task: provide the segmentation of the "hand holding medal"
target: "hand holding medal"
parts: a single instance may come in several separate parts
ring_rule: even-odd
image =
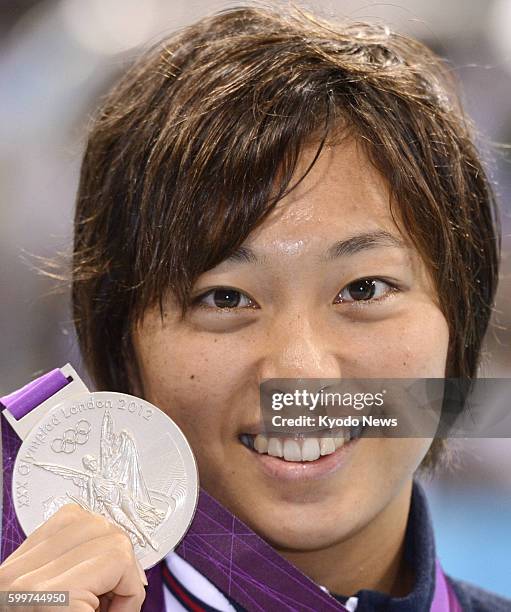
[[[74,503],[66,504],[30,535],[5,561],[0,567],[0,591],[3,596],[0,605],[1,610],[10,605],[6,595],[15,596],[18,601],[29,601],[28,597],[34,597],[28,605],[21,608],[27,612],[38,612],[55,610],[56,600],[68,603],[72,612],[81,612],[128,610],[139,612],[146,596],[144,587],[148,581],[134,555],[132,545],[124,532],[108,520],[97,514],[92,514]]]
[[[17,517],[25,532],[29,534],[66,504],[76,503],[85,510],[99,514],[125,531],[132,543],[138,560],[144,569],[151,567],[161,560],[183,537],[193,517],[198,497],[198,472],[192,450],[180,429],[167,415],[145,400],[126,394],[110,392],[90,393],[69,365],[61,372],[73,380],[52,398],[52,407],[48,411],[43,404],[25,417],[37,419],[37,423],[27,432],[17,456],[13,476],[13,496]]]
[[[0,569],[0,589],[22,591],[69,591],[70,603],[85,610],[108,609],[139,610],[146,595],[143,586],[148,584],[143,570],[156,564],[181,540],[192,519],[197,502],[198,484],[197,467],[191,450],[181,430],[162,412],[144,400],[121,393],[90,393],[70,365],[55,370],[1,400],[6,409],[2,413],[22,441],[12,470],[12,500],[18,521],[28,538],[5,560]]]

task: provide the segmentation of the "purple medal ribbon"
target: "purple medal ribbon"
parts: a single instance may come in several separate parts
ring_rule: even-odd
[[[346,612],[347,608],[323,590],[314,582],[276,552],[271,546],[210,495],[201,488],[195,516],[187,533],[176,549],[177,553],[221,590],[226,593],[249,612],[264,612],[270,610],[297,612],[337,611]],[[3,471],[4,476],[1,557],[2,562],[24,541],[25,535],[16,517],[12,497],[12,473],[16,456],[21,445],[21,441],[6,419],[2,417],[2,437]],[[58,368],[26,385],[21,389],[0,399],[0,403],[18,420],[65,386],[69,381]],[[461,612],[461,607],[441,568],[437,558],[435,564],[435,590],[430,612]],[[142,607],[142,612],[165,612],[161,566],[163,561],[145,572],[147,576],[146,598]]]

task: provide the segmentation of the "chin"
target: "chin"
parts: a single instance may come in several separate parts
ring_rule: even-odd
[[[348,528],[346,530],[340,529],[338,523],[335,527],[336,530],[327,528],[324,525],[318,526],[315,521],[305,525],[286,525],[285,530],[276,528],[274,524],[263,531],[259,531],[260,535],[273,546],[278,549],[283,549],[299,551],[310,551],[324,549],[334,545],[349,537],[350,531]]]
[[[300,551],[308,551],[326,548],[349,538],[360,527],[351,520],[346,520],[349,516],[354,517],[353,512],[346,513],[344,517],[340,512],[330,513],[323,518],[322,512],[317,512],[317,507],[306,510],[301,509],[294,512],[287,503],[262,514],[251,512],[247,509],[244,521],[259,535],[274,547],[278,549],[286,549]]]

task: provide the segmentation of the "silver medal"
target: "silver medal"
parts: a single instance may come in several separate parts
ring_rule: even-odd
[[[65,504],[76,503],[86,509],[100,514],[124,529],[132,541],[136,556],[144,569],[152,567],[179,543],[191,523],[197,504],[199,487],[197,465],[192,451],[182,431],[166,414],[145,400],[127,394],[111,392],[87,392],[65,399],[47,412],[26,435],[16,458],[13,475],[13,500],[19,522],[27,536]]]

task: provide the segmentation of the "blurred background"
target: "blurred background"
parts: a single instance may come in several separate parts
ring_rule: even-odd
[[[70,361],[83,374],[69,313],[69,298],[65,286],[56,292],[56,283],[34,271],[35,257],[51,257],[70,250],[74,200],[87,121],[103,94],[142,47],[211,12],[239,4],[235,2],[180,0],[0,0],[0,320],[2,347],[0,359],[0,396],[18,387],[36,375]],[[340,16],[388,24],[392,28],[418,37],[449,61],[461,84],[465,106],[479,129],[487,163],[499,194],[502,214],[504,250],[499,294],[492,327],[486,338],[486,358],[479,375],[489,377],[511,377],[511,211],[511,150],[501,146],[511,143],[511,0],[410,0],[390,3],[326,0],[299,3],[325,16]],[[426,483],[431,502],[439,555],[447,572],[511,597],[511,439],[459,440],[461,465],[456,473],[446,473]]]

